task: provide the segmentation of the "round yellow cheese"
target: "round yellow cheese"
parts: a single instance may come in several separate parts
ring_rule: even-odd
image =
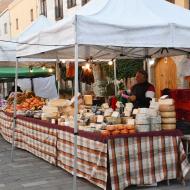
[[[92,95],[84,95],[84,104],[87,105],[92,105],[93,104],[93,100]]]
[[[176,124],[162,124],[162,129],[165,130],[169,130],[176,129]]]
[[[162,118],[162,123],[165,124],[175,124],[176,122],[176,118]]]
[[[161,117],[166,118],[175,118],[176,116],[176,112],[172,111],[174,112],[160,112],[161,116]]]
[[[171,105],[160,105],[159,108],[160,111],[163,112],[171,112],[175,111],[175,106]]]

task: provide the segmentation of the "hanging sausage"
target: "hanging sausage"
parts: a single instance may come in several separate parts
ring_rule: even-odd
[[[70,79],[74,78],[75,72],[75,68],[73,67],[75,67],[73,62],[68,62],[70,63],[66,63],[66,78],[69,79]]]
[[[80,79],[81,82],[91,85],[93,82],[94,84],[94,77],[92,69],[88,66],[84,66],[86,67],[82,67],[82,69]]]

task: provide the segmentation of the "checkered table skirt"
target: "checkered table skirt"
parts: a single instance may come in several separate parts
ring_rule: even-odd
[[[109,161],[110,167],[110,173],[112,188],[112,190],[122,190],[126,187],[132,185],[140,185],[153,184],[153,183],[168,179],[175,179],[181,176],[185,177],[185,176],[190,169],[190,166],[186,158],[181,139],[179,137],[165,136],[160,136],[156,137],[143,137],[135,138],[137,137],[127,138],[122,138],[112,139],[108,140]]]
[[[26,150],[43,159],[49,162],[62,168],[71,173],[73,173],[73,162],[74,158],[73,154],[74,150],[73,139],[74,135],[70,132],[64,131],[54,128],[50,128],[43,126],[39,125],[37,121],[33,123],[19,117],[17,120],[17,126],[15,132],[15,146],[22,149]],[[107,177],[107,144],[97,141],[88,139],[83,137],[78,136],[78,161],[77,176],[82,177],[86,179],[92,183],[102,188],[102,189],[106,189]],[[0,111],[0,132],[4,139],[11,143],[12,143],[12,130],[13,120],[11,115]]]
[[[156,133],[151,136],[139,134],[132,136],[125,136],[118,138],[101,139],[103,138],[94,134],[79,132],[77,150],[78,156],[77,161],[78,165],[77,170],[77,175],[84,178],[103,189],[107,188],[108,172],[110,172],[111,185],[113,190],[121,190],[130,185],[136,185],[150,184],[168,179],[175,179],[181,176],[185,177],[186,173],[190,170],[190,167],[186,157],[180,137],[174,133],[168,136],[161,133]],[[15,146],[24,149],[49,162],[62,168],[71,173],[73,173],[73,162],[74,158],[73,154],[74,150],[74,145],[73,140],[74,136],[71,128],[52,125],[36,120],[19,117],[17,119],[17,126],[15,132]],[[8,142],[12,143],[12,116],[3,112],[0,112],[0,133]]]
[[[30,152],[39,157],[44,159],[52,164],[56,165],[57,157],[57,150],[56,146],[57,142],[57,131],[56,129],[46,128],[37,124],[28,122],[21,119],[17,119],[17,126],[15,130],[15,146],[19,148],[21,148]],[[12,131],[13,125],[13,118],[9,115],[6,114],[2,112],[0,112],[0,132],[4,139],[11,143],[12,143],[12,139],[13,129]]]
[[[87,179],[92,183],[104,189],[106,189],[107,177],[107,144],[82,137],[78,136],[77,143],[77,174],[79,177],[83,177]],[[73,168],[74,154],[73,156],[74,148],[74,140],[73,142],[74,135],[68,132],[63,131],[59,130],[58,133],[58,140],[57,144],[58,154],[57,160],[58,158],[58,166],[59,166],[71,173],[73,173]]]

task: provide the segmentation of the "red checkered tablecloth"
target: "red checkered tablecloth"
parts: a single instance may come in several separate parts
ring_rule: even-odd
[[[181,139],[179,137],[171,136],[159,136],[155,137],[153,136],[151,137],[138,137],[120,138],[112,139],[108,140],[109,161],[110,167],[110,173],[112,188],[112,190],[122,190],[127,187],[131,185],[140,185],[153,184],[153,183],[168,179],[174,179],[178,178],[182,174],[183,178],[190,169],[190,166],[186,158]]]
[[[63,127],[49,124],[49,123],[38,120],[17,116],[17,123],[15,133],[15,146],[23,149],[28,151],[41,158],[66,170],[71,173],[73,173],[73,162],[74,158],[73,154],[74,150],[73,137],[73,129],[69,127]],[[86,179],[92,183],[102,188],[102,189],[106,189],[107,179],[107,144],[101,141],[101,137],[94,135],[96,134],[85,133],[79,132],[80,136],[78,136],[78,160],[77,176],[82,177]],[[12,141],[12,131],[13,119],[11,114],[0,112],[0,132],[4,138],[6,140],[11,143]],[[94,140],[91,140],[86,137],[90,137]]]
[[[181,176],[185,177],[186,173],[190,170],[190,167],[186,157],[180,137],[181,135],[180,131],[176,130],[172,131],[165,131],[145,133],[139,133],[106,137],[96,133],[87,132],[79,130],[77,149],[78,156],[77,160],[78,166],[77,171],[77,175],[84,178],[103,189],[106,189],[109,178],[110,177],[113,190],[121,190],[130,185],[137,185],[150,184],[168,179],[175,179]],[[15,132],[15,146],[26,150],[45,160],[66,170],[71,173],[73,173],[74,147],[73,138],[74,140],[73,129],[69,127],[54,125],[44,121],[18,116],[17,119],[17,126]],[[13,119],[11,114],[0,112],[0,133],[8,142],[12,143],[12,129]]]
[[[57,146],[56,148],[57,140],[57,130],[52,128],[47,128],[38,124],[23,120],[18,118],[17,120],[15,132],[15,146],[19,148],[21,148],[30,152],[39,157],[44,159],[52,164],[56,165],[57,157]],[[4,139],[11,143],[12,143],[13,125],[13,119],[12,115],[4,113],[5,112],[0,112],[0,132]]]
[[[107,177],[107,144],[101,142],[88,139],[87,138],[78,136],[77,143],[77,176],[86,178],[88,180],[92,183],[102,188],[102,189],[106,189]],[[58,133],[58,140],[57,144],[58,154],[57,161],[58,159],[58,166],[59,166],[71,173],[73,173],[73,168],[74,154],[73,156],[74,148],[74,144],[73,140],[74,136],[73,134],[68,132],[59,130]]]

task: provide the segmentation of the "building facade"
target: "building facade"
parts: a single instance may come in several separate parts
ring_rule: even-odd
[[[40,14],[46,15],[48,19],[56,21],[63,19],[63,18],[75,13],[76,10],[87,3],[90,0],[39,0],[40,12]]]
[[[190,9],[190,1],[188,0],[175,0],[175,4],[176,4],[187,9]]]
[[[9,4],[10,4],[15,0],[1,0],[0,3],[0,39],[5,40],[10,40],[11,38],[10,20],[10,16],[8,8]]]
[[[4,10],[1,14],[0,12],[0,39],[3,40],[9,40],[11,39],[11,35],[10,22],[10,17],[8,9]]]
[[[22,32],[39,16],[38,3],[39,0],[14,0],[9,6],[8,8],[10,16],[11,34],[11,38],[13,39],[19,36],[20,33]]]

